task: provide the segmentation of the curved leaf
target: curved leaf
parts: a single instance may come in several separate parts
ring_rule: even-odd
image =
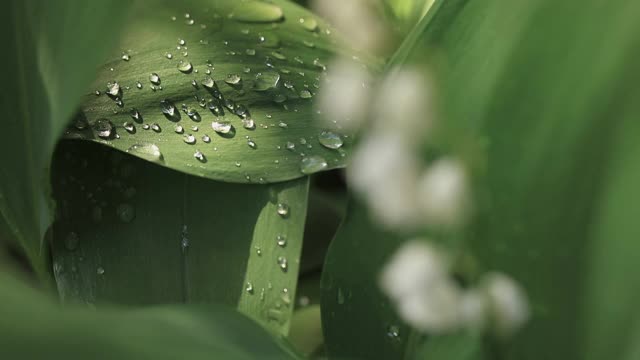
[[[133,305],[180,303],[220,303],[236,308],[277,332],[287,334],[295,295],[306,213],[308,177],[282,183],[259,185],[221,183],[188,175],[150,163],[92,143],[64,141],[56,153],[53,170],[54,194],[59,206],[58,217],[53,229],[54,272],[61,297],[65,302],[97,303],[110,302]]]
[[[125,19],[115,14],[126,9],[126,1],[111,1],[98,4],[79,3],[72,1],[9,0],[5,5],[0,20],[0,38],[7,50],[3,57],[3,90],[0,96],[0,106],[11,114],[3,121],[3,132],[8,135],[0,143],[0,152],[3,165],[0,169],[0,213],[16,239],[23,247],[41,277],[46,277],[45,262],[41,247],[43,236],[51,220],[46,172],[55,143],[77,104],[78,99],[91,79],[96,65],[117,37],[119,24]]]
[[[214,306],[186,307],[175,306],[132,311],[113,309],[94,311],[83,309],[63,309],[49,302],[40,294],[11,278],[5,273],[0,273],[0,315],[4,319],[0,324],[0,357],[12,359],[57,359],[80,358],[103,359],[188,359],[192,360],[217,358],[232,359],[254,359],[258,358],[295,359],[299,357],[281,340],[272,338],[265,330],[248,319],[231,310]]]
[[[224,0],[216,1],[191,0],[182,2],[160,1],[151,6],[140,4],[125,30],[126,35],[120,45],[123,54],[117,53],[104,65],[92,89],[103,93],[99,97],[92,92],[86,96],[78,126],[69,128],[68,137],[95,141],[149,160],[147,152],[136,149],[154,144],[162,155],[151,158],[167,167],[190,174],[228,182],[246,183],[248,174],[253,181],[274,182],[298,178],[310,172],[344,166],[352,138],[341,133],[344,145],[341,149],[331,149],[321,145],[318,137],[329,125],[313,121],[312,99],[317,91],[327,63],[337,51],[334,36],[325,22],[295,4],[281,0],[270,2]],[[316,168],[305,167],[301,161],[306,158],[322,164]],[[141,116],[132,119],[131,109],[137,110]],[[112,87],[117,82],[119,89]]]

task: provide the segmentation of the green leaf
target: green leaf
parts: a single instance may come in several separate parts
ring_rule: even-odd
[[[401,323],[386,296],[381,293],[378,286],[378,277],[383,265],[401,243],[400,238],[396,235],[380,231],[370,220],[366,209],[358,205],[351,204],[344,221],[330,246],[323,271],[321,290],[322,321],[327,351],[330,357],[341,357],[371,359],[401,359],[404,355],[409,335],[409,329]]]
[[[448,131],[470,132],[478,142],[486,144],[480,155],[488,166],[477,178],[477,217],[468,234],[472,251],[484,270],[497,270],[507,273],[523,284],[530,298],[533,313],[529,325],[501,350],[504,359],[577,358],[619,358],[632,353],[639,313],[633,300],[640,296],[638,283],[629,276],[640,253],[637,243],[638,227],[632,218],[638,203],[637,180],[637,146],[632,138],[638,131],[637,119],[640,114],[636,99],[640,94],[638,82],[631,79],[639,71],[633,59],[640,53],[637,38],[640,27],[634,16],[640,9],[640,3],[624,1],[566,1],[536,0],[511,2],[443,1],[431,20],[419,26],[419,33],[409,37],[394,63],[424,61],[424,47],[431,49],[442,82],[443,118]]]
[[[7,135],[0,143],[2,166],[0,170],[0,211],[14,238],[22,246],[41,277],[46,277],[45,262],[41,245],[44,233],[51,221],[46,170],[56,141],[77,104],[78,99],[91,79],[98,60],[104,57],[105,52],[118,36],[119,26],[123,19],[117,13],[127,9],[125,1],[111,1],[92,4],[66,0],[57,1],[19,0],[6,1],[0,20],[0,39],[7,50],[3,56],[3,91],[0,97],[0,105],[8,114],[3,123],[3,132]]]
[[[418,360],[422,359],[437,360],[475,360],[492,359],[492,357],[485,357],[483,344],[481,335],[476,333],[459,333],[455,334],[437,336],[424,339],[413,349],[414,355],[410,358]]]
[[[312,171],[344,167],[352,138],[343,136],[344,146],[338,150],[326,148],[319,143],[319,135],[326,129],[338,131],[335,125],[314,121],[313,101],[328,61],[338,52],[331,28],[324,22],[296,4],[281,0],[270,3],[256,2],[190,0],[181,2],[160,1],[151,6],[142,3],[134,12],[124,31],[126,35],[119,46],[130,60],[123,62],[121,52],[116,52],[102,68],[90,93],[86,95],[78,128],[71,127],[67,136],[98,142],[186,173],[221,181],[247,183],[246,176],[268,182],[284,181],[301,177],[311,169],[303,169],[302,159],[309,158],[327,164]],[[227,134],[214,132],[213,121],[230,125],[234,128]],[[135,150],[153,144],[162,156],[149,156],[148,151]],[[121,90],[110,97],[104,91],[116,81]],[[254,121],[255,129],[248,129],[243,126],[243,117]],[[150,82],[152,72],[159,76],[159,85]],[[114,129],[99,135],[100,124]],[[168,99],[166,110],[174,115],[163,114],[161,103]],[[133,120],[129,109],[136,109],[141,117]],[[210,104],[224,110],[224,115],[211,110]],[[197,150],[203,155],[199,160],[194,156]],[[96,96],[93,91],[102,91],[102,95]]]
[[[308,177],[282,183],[259,185],[221,183],[177,172],[90,142],[64,141],[57,150],[53,169],[54,193],[59,206],[58,218],[54,225],[52,250],[54,259],[54,272],[62,299],[66,302],[96,303],[107,302],[134,305],[177,303],[219,303],[234,307],[277,332],[287,334],[294,301],[307,205]]]
[[[4,319],[0,324],[0,354],[3,358],[38,359],[65,359],[74,358],[107,359],[187,359],[191,360],[216,358],[233,359],[254,359],[258,358],[291,359],[299,358],[282,340],[273,338],[263,329],[247,318],[229,309],[215,306],[180,306],[149,308],[142,310],[107,309],[98,311],[83,309],[62,309],[38,293],[5,274],[0,273],[0,315]]]

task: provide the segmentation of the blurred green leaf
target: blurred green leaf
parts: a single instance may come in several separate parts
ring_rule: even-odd
[[[0,356],[4,359],[145,359],[187,359],[191,360],[219,358],[228,359],[255,359],[260,358],[283,359],[295,359],[299,357],[282,340],[273,338],[263,329],[252,321],[232,310],[216,306],[181,306],[150,308],[139,310],[108,309],[97,311],[67,308],[63,309],[49,301],[40,294],[5,274],[0,272],[0,315],[3,320],[0,324]]]
[[[477,180],[477,218],[469,231],[470,245],[483,270],[502,270],[523,284],[530,298],[533,312],[529,325],[500,350],[503,359],[586,359],[620,358],[635,340],[633,331],[638,321],[638,312],[634,305],[640,293],[637,281],[628,275],[640,253],[637,243],[638,228],[631,218],[639,199],[634,185],[638,178],[636,141],[631,139],[638,131],[638,66],[634,60],[640,52],[638,37],[640,26],[635,17],[640,9],[640,3],[627,1],[567,1],[535,0],[511,2],[442,1],[435,13],[418,26],[418,33],[409,36],[392,63],[424,61],[424,48],[431,49],[431,60],[440,74],[445,125],[450,133],[467,132],[486,145],[481,154],[487,165]]]
[[[3,56],[3,91],[0,97],[0,106],[9,114],[3,122],[3,132],[7,135],[0,143],[2,166],[0,170],[0,211],[13,236],[23,247],[41,277],[46,277],[41,244],[44,234],[51,220],[46,171],[56,141],[75,108],[77,101],[94,74],[95,66],[119,36],[119,26],[127,17],[117,14],[127,10],[127,1],[112,1],[97,3],[79,3],[75,1],[10,0],[4,4],[4,10],[0,18],[0,38],[6,50]]]
[[[381,293],[378,286],[378,277],[382,267],[401,242],[400,238],[396,235],[381,231],[371,221],[366,210],[360,205],[351,203],[348,208],[346,217],[330,246],[323,271],[321,289],[322,322],[327,351],[330,357],[340,357],[371,359],[403,359],[410,329],[401,323],[386,296]]]
[[[281,0],[267,4],[260,2],[216,1],[190,0],[177,3],[173,1],[158,1],[152,6],[140,3],[124,31],[126,35],[120,44],[121,52],[115,52],[102,68],[90,92],[86,95],[78,128],[71,126],[66,136],[95,141],[186,173],[221,181],[245,183],[247,174],[255,181],[260,177],[267,183],[303,177],[302,158],[318,157],[327,163],[324,169],[344,167],[351,139],[344,138],[345,145],[337,151],[321,146],[318,137],[330,124],[314,121],[312,103],[329,60],[337,51],[335,36],[324,22],[296,4]],[[228,134],[220,134],[213,130],[213,121],[230,124],[233,128]],[[120,90],[111,96],[107,95],[108,84],[119,84]],[[163,113],[161,103],[164,99],[169,101],[172,116]],[[255,129],[248,129],[243,126],[242,117],[253,120]],[[138,149],[155,145],[159,155],[150,156],[148,151]],[[100,124],[114,129],[99,136]],[[152,72],[159,76],[159,85],[150,81]],[[134,107],[141,116],[133,120],[130,111]],[[211,110],[210,104],[221,108],[225,115]],[[197,150],[203,155],[199,160],[194,155]],[[94,91],[104,92],[101,96],[95,96]]]
[[[294,302],[307,205],[308,177],[284,183],[257,185],[221,183],[180,173],[92,143],[64,140],[56,153],[53,170],[54,194],[59,204],[58,218],[54,225],[53,242],[54,272],[62,299],[66,302],[96,303],[107,302],[135,305],[178,303],[219,303],[234,307],[277,332],[287,334]]]
[[[312,305],[295,310],[292,320],[291,331],[289,339],[294,347],[306,356],[310,356],[319,350],[323,343],[323,339],[321,321],[321,310],[319,305]]]
[[[417,360],[425,359],[432,360],[473,360],[494,359],[491,357],[485,357],[485,351],[480,334],[468,333],[453,334],[431,337],[427,339],[423,339],[412,348],[413,355],[409,358]]]

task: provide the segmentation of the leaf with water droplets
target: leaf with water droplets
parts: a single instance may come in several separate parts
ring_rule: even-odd
[[[343,131],[339,125],[317,121],[313,103],[317,90],[314,86],[324,75],[325,67],[316,64],[329,64],[335,52],[343,52],[333,35],[327,33],[328,24],[293,3],[279,0],[271,2],[223,0],[212,3],[201,0],[191,0],[173,4],[169,2],[155,5],[152,11],[142,6],[131,16],[137,20],[126,26],[121,49],[132,49],[130,61],[108,62],[99,72],[95,88],[105,91],[107,83],[117,83],[120,88],[118,97],[127,109],[136,108],[140,115],[136,132],[123,127],[128,114],[119,108],[109,96],[87,95],[81,114],[91,124],[103,117],[115,124],[112,137],[102,138],[93,131],[70,128],[69,138],[93,141],[124,151],[136,144],[147,143],[158,145],[163,155],[163,165],[182,172],[228,182],[277,182],[305,176],[300,163],[303,157],[319,156],[327,163],[317,171],[345,167],[353,141],[352,134]],[[183,134],[164,129],[191,129],[194,122],[200,122],[199,129],[209,128],[210,142],[199,141],[203,134],[191,133],[196,137],[197,149],[189,147],[192,141],[183,141]],[[336,134],[343,143],[341,152],[317,144],[326,130]],[[182,21],[170,21],[172,15],[181,18],[189,8],[189,19],[207,27],[189,26]],[[375,72],[380,63],[363,54],[359,66],[368,66]],[[286,144],[303,137],[312,145],[287,150]],[[139,89],[136,84],[142,80],[149,85]],[[305,43],[314,43],[315,48],[306,48]],[[143,131],[153,129],[156,123],[160,131]],[[236,161],[243,163],[241,168],[235,166]],[[194,156],[196,149],[204,156]],[[114,56],[123,54],[120,49]]]
[[[307,207],[308,177],[285,182],[255,185],[223,183],[174,171],[158,165],[165,161],[162,144],[138,143],[128,150],[137,157],[126,156],[115,150],[89,142],[63,141],[55,155],[53,167],[53,188],[58,207],[57,219],[52,228],[52,255],[60,266],[67,269],[76,268],[78,272],[63,271],[55,274],[62,302],[113,303],[147,305],[162,303],[219,303],[236,308],[276,332],[286,335],[293,306],[281,305],[277,322],[265,315],[266,310],[282,303],[282,289],[286,288],[291,297],[295,294]],[[192,135],[195,145],[188,145],[192,162],[205,165],[214,158],[215,151],[205,152],[204,148],[222,140],[217,133],[207,143],[203,134]],[[244,289],[248,281],[255,291],[249,292]],[[261,298],[259,290],[270,285]],[[160,283],[148,280],[163,279]]]

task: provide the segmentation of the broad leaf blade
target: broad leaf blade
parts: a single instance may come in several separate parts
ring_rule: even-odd
[[[44,261],[41,251],[41,240],[51,220],[49,206],[46,170],[55,143],[77,104],[77,100],[93,76],[95,66],[118,35],[118,26],[124,18],[115,14],[126,9],[126,1],[112,1],[94,4],[65,1],[11,0],[6,4],[1,20],[1,41],[8,50],[3,57],[3,82],[4,90],[0,99],[0,106],[11,114],[4,122],[3,130],[7,135],[0,145],[3,166],[0,170],[0,212],[17,240],[24,248],[40,275],[44,276]]]
[[[192,0],[178,3],[166,1],[157,2],[154,6],[140,5],[125,29],[126,35],[119,46],[130,59],[123,62],[121,52],[115,53],[101,70],[92,89],[103,93],[98,97],[92,91],[86,96],[82,111],[91,127],[81,130],[71,127],[67,136],[95,141],[122,151],[129,151],[133,145],[155,144],[163,155],[162,162],[164,166],[190,174],[223,181],[247,183],[247,174],[253,181],[274,182],[293,179],[303,176],[301,159],[317,156],[327,162],[323,170],[344,166],[351,139],[343,137],[345,144],[340,150],[326,148],[319,143],[319,135],[327,128],[339,132],[336,126],[314,121],[312,103],[329,60],[338,51],[331,29],[323,21],[297,5],[281,0],[270,3],[252,2]],[[108,119],[114,126],[111,135],[101,138],[94,127],[100,118]],[[230,123],[234,129],[226,134],[217,134],[212,125],[214,121]],[[174,115],[168,116],[162,112],[161,101],[166,99],[175,106]],[[119,83],[121,94],[109,96],[104,93],[108,83]],[[256,129],[246,129],[243,125],[243,116],[254,121]],[[227,100],[245,109],[238,110],[223,106]],[[142,115],[137,121],[129,115],[133,107]],[[219,92],[207,87],[208,78],[214,80]],[[191,117],[182,108],[183,104],[199,114]],[[154,84],[149,80],[152,73],[159,75],[159,83]],[[211,102],[223,110],[224,114],[210,110]],[[204,155],[199,159],[193,156],[197,150]],[[123,101],[122,106],[117,105],[116,97]],[[134,155],[141,156],[137,151],[130,151]]]
[[[257,185],[221,183],[184,174],[90,143],[62,142],[57,154],[53,172],[55,196],[60,205],[59,217],[54,225],[53,242],[54,270],[62,298],[67,302],[99,303],[104,302],[138,305],[176,303],[219,303],[234,307],[283,335],[287,333],[294,300],[306,213],[308,177],[284,183]],[[278,204],[287,206],[287,215],[278,214]],[[278,236],[287,243],[278,244]]]

